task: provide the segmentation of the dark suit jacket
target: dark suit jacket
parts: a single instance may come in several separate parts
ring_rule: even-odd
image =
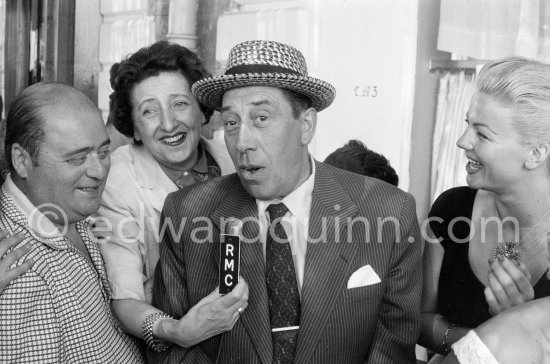
[[[419,333],[419,318],[422,276],[421,269],[421,242],[413,197],[389,184],[370,178],[347,172],[316,162],[316,171],[310,216],[309,234],[302,291],[302,311],[296,355],[296,363],[415,363],[414,347]],[[165,233],[160,248],[160,260],[156,270],[154,290],[154,305],[177,318],[184,316],[189,309],[213,290],[218,285],[220,222],[222,218],[257,219],[256,202],[244,189],[237,175],[233,174],[172,193],[166,199],[160,226],[173,224],[173,234]],[[244,222],[243,235],[254,242],[241,244],[241,273],[250,288],[248,307],[231,331],[216,336],[188,349],[175,346],[163,354],[149,357],[152,362],[178,363],[182,362],[257,363],[272,363],[272,347],[262,246],[259,241],[258,223]],[[381,283],[350,289],[346,287],[352,273],[368,263],[381,279]]]

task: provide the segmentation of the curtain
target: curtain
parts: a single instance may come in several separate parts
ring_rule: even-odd
[[[550,63],[550,0],[441,0],[440,19],[437,49],[444,51],[451,52],[455,58],[463,59],[472,58],[488,60],[517,55]],[[436,121],[433,139],[431,183],[431,203],[435,200],[441,192],[449,188],[465,184],[466,173],[465,169],[466,161],[464,152],[456,146],[456,142],[464,130],[465,125],[464,121],[471,97],[475,90],[475,76],[466,76],[463,72],[456,71],[441,74],[437,104]]]
[[[463,150],[459,149],[455,144],[466,128],[465,118],[471,98],[475,90],[475,75],[466,75],[463,71],[451,73],[447,72],[441,75],[439,86],[436,115],[436,120],[433,138],[431,184],[431,203],[445,190],[457,186],[466,185],[466,173],[465,168],[467,161]]]
[[[480,59],[495,59],[513,55],[522,56],[543,61],[550,62],[550,5],[547,0],[441,0],[440,22],[437,49],[449,52],[465,57],[470,57]]]

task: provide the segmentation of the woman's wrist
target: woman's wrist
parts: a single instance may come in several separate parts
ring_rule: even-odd
[[[447,355],[451,350],[452,345],[466,334],[470,329],[462,327],[448,321],[445,317],[440,314],[434,314],[433,317],[432,332],[431,341],[426,343],[428,348],[442,355]]]
[[[155,325],[153,334],[158,339],[172,343],[184,348],[187,348],[193,345],[192,340],[187,334],[186,325],[184,325],[178,320],[171,318],[165,318],[158,321],[157,325]]]
[[[445,332],[447,335],[446,340],[441,342],[447,345],[442,345],[443,350],[441,354],[447,355],[451,351],[451,347],[454,343],[458,341],[468,333],[471,329],[451,324],[448,326],[452,326],[448,333],[446,328]]]
[[[456,325],[452,323],[448,325],[446,330],[443,336],[442,343],[442,347],[445,354],[446,354],[450,353],[451,349],[450,347],[451,345],[449,342],[449,336],[451,332],[456,326]]]
[[[166,350],[169,346],[168,341],[164,339],[163,335],[159,335],[159,330],[162,322],[168,320],[172,320],[171,316],[159,311],[147,315],[142,324],[142,331],[145,342],[148,347],[153,350],[159,352]]]

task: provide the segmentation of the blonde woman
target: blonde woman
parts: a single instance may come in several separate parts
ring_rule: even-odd
[[[546,240],[550,218],[550,66],[521,58],[508,58],[486,64],[477,78],[477,91],[472,98],[466,118],[466,129],[457,144],[466,154],[468,161],[466,168],[468,186],[455,188],[444,192],[433,205],[430,214],[430,228],[424,256],[424,287],[420,344],[444,356],[449,352],[452,344],[491,317],[530,300],[550,296],[550,281],[548,277],[548,252]]]

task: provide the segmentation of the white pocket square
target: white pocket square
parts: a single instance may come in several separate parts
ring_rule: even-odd
[[[348,281],[347,287],[348,289],[366,286],[382,282],[379,277],[370,265],[365,265],[353,273],[350,277]]]

